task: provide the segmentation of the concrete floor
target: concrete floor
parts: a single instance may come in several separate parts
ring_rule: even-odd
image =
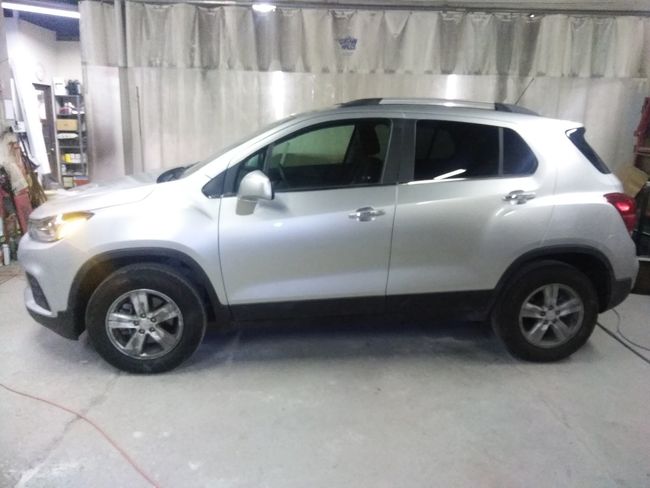
[[[297,330],[249,331],[227,335],[211,334],[188,364],[169,374],[150,377],[120,373],[101,361],[83,335],[80,342],[66,341],[33,322],[22,308],[23,278],[3,272],[0,287],[0,383],[48,398],[84,413],[112,436],[161,487],[347,487],[444,486],[519,487],[523,486],[650,487],[650,366],[598,328],[587,346],[567,361],[544,365],[523,363],[509,358],[489,331],[476,325],[355,327],[301,331]],[[143,487],[149,485],[92,427],[72,415],[0,388],[0,486]],[[633,296],[619,308],[626,335],[650,345],[650,297]],[[600,318],[607,327],[615,331],[617,317],[610,312]]]

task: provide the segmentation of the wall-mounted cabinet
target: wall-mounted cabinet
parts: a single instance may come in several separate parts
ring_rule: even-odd
[[[57,151],[59,163],[61,182],[65,188],[70,188],[88,183],[87,131],[83,95],[55,95]]]

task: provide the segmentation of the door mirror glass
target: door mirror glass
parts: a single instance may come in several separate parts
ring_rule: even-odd
[[[273,192],[270,179],[260,170],[255,170],[245,175],[241,180],[237,194],[239,199],[251,202],[255,202],[261,199],[266,200],[273,200]]]

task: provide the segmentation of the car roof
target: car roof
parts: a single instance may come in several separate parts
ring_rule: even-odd
[[[367,98],[345,102],[329,108],[295,115],[297,119],[309,118],[315,115],[339,115],[346,112],[352,112],[366,116],[389,112],[407,118],[412,114],[415,118],[423,114],[435,116],[467,117],[467,119],[480,119],[505,122],[514,124],[521,123],[546,126],[550,124],[563,130],[583,126],[579,122],[543,117],[533,111],[519,105],[494,102],[483,102],[463,100],[453,100],[430,98]]]

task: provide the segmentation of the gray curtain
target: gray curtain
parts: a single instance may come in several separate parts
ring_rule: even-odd
[[[81,29],[94,174],[97,178],[188,163],[205,157],[263,124],[292,113],[356,98],[379,96],[416,96],[514,102],[521,97],[520,103],[545,115],[585,122],[590,140],[613,167],[631,162],[632,134],[644,96],[648,94],[648,74],[650,70],[650,19],[635,16],[603,17],[568,15],[529,15],[508,13],[450,13],[431,11],[313,9],[283,8],[264,15],[246,7],[211,7],[188,4],[106,3],[83,0]]]

